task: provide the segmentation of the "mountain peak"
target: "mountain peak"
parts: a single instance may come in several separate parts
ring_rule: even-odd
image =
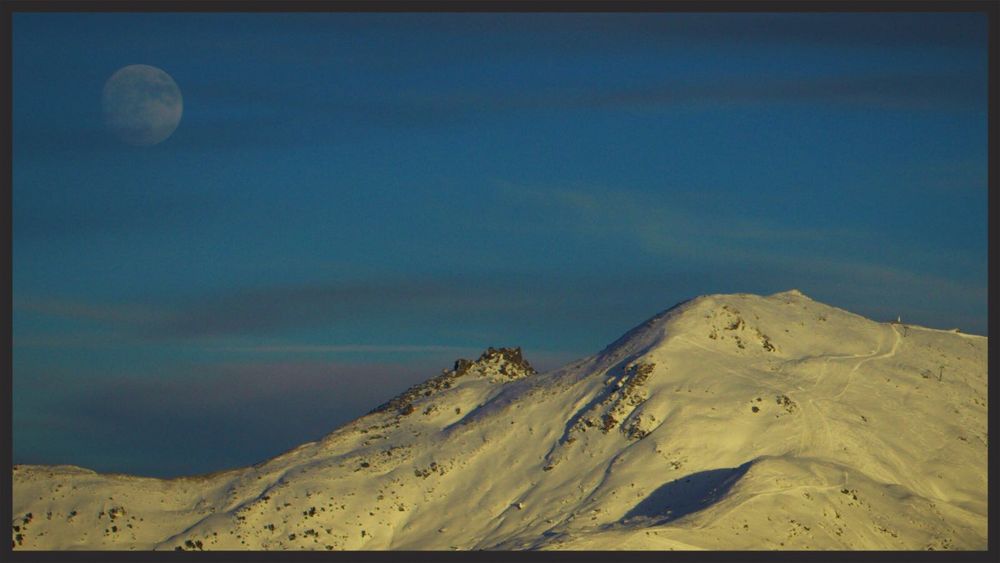
[[[785,297],[800,298],[811,299],[798,289],[793,288],[788,290],[771,295],[771,297]]]
[[[372,413],[395,410],[402,415],[408,415],[414,411],[413,403],[454,386],[459,378],[474,378],[485,379],[497,383],[504,383],[525,378],[538,373],[524,357],[520,347],[507,348],[503,347],[499,348],[489,347],[475,361],[462,358],[456,360],[451,370],[443,370],[441,374],[411,387],[406,391],[389,401],[373,409]]]
[[[496,348],[490,347],[479,356],[478,360],[472,361],[461,358],[455,362],[453,370],[457,377],[470,372],[477,375],[499,381],[507,381],[524,378],[538,373],[523,356],[521,347],[507,348]]]
[[[870,347],[869,337],[880,334],[879,323],[841,309],[813,300],[796,288],[768,295],[741,293],[704,294],[678,303],[634,327],[599,353],[599,361],[602,369],[656,355],[658,350],[672,346],[694,346],[727,355],[784,358],[828,352],[860,353]]]

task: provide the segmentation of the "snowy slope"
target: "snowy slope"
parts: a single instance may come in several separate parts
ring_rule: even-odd
[[[645,322],[596,355],[547,373],[536,374],[515,349],[488,350],[477,362],[464,362],[322,438],[253,467],[204,476],[167,480],[100,474],[74,467],[15,466],[12,538],[16,549],[830,549],[985,549],[987,528],[987,338],[902,324],[878,323],[789,291],[766,297],[742,294],[705,296],[681,304]]]

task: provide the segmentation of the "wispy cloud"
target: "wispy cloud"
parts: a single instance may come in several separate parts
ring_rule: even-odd
[[[313,147],[349,146],[372,129],[421,130],[465,125],[491,115],[508,117],[537,111],[648,110],[677,109],[714,112],[721,108],[802,105],[847,109],[875,109],[887,111],[986,111],[987,89],[986,74],[955,72],[921,73],[867,73],[856,71],[824,75],[772,76],[760,73],[738,76],[681,77],[677,80],[652,82],[639,86],[623,85],[620,81],[572,83],[560,86],[547,85],[530,76],[516,81],[519,88],[438,84],[434,88],[404,89],[388,94],[375,95],[345,92],[329,95],[279,82],[264,88],[258,86],[248,98],[244,84],[215,85],[204,93],[206,107],[200,112],[190,111],[170,142],[176,150],[234,149],[308,146]],[[93,128],[58,132],[63,139],[87,138],[87,149],[104,150],[115,144],[106,130]],[[53,150],[50,132],[27,129],[18,136],[19,145],[41,152]],[[335,126],[342,134],[329,136],[329,126]],[[74,150],[81,150],[80,144],[66,144]]]
[[[12,339],[12,348],[17,349],[90,349],[117,348],[134,344],[123,340],[120,334],[110,333],[95,333],[92,329],[85,332],[79,332],[39,335],[14,335]]]
[[[369,123],[394,127],[438,127],[455,125],[492,114],[505,116],[532,111],[631,110],[657,110],[714,111],[734,107],[781,107],[796,105],[841,109],[874,109],[886,111],[986,111],[987,87],[985,74],[951,73],[904,74],[894,73],[881,74],[847,73],[821,76],[781,77],[762,75],[703,77],[629,87],[616,83],[591,83],[554,87],[535,85],[510,91],[503,88],[470,90],[455,87],[430,91],[402,93],[396,96],[362,102],[338,103],[337,111],[349,106],[356,108],[350,114]]]
[[[31,381],[30,387],[19,391],[14,417],[15,434],[21,438],[15,444],[15,458],[24,463],[69,463],[101,470],[166,476],[252,464],[311,439],[316,439],[353,418],[361,415],[415,383],[434,375],[444,366],[432,360],[401,363],[353,363],[320,361],[256,362],[212,363],[153,373],[130,373],[119,376],[103,376],[54,378],[50,373],[21,373],[19,381]],[[47,438],[57,438],[50,446]]]
[[[988,31],[984,14],[857,13],[825,14],[763,13],[720,14],[694,14],[632,15],[621,14],[613,18],[566,18],[554,20],[567,31],[589,31],[589,42],[613,39],[616,43],[645,44],[652,40],[668,45],[683,43],[742,45],[753,43],[790,46],[912,48],[916,47],[955,48],[973,48],[983,46]]]
[[[229,345],[218,345],[207,343],[189,346],[190,349],[212,353],[257,355],[280,354],[302,355],[359,354],[383,355],[388,354],[437,354],[441,353],[458,354],[474,354],[480,351],[478,347],[447,345],[396,344],[296,344],[292,343]],[[76,331],[45,334],[15,335],[12,340],[14,349],[86,349],[133,348],[149,344],[148,340],[130,337],[122,331],[96,331],[90,326],[85,332]],[[59,311],[57,315],[65,319],[66,311]]]
[[[525,306],[528,296],[509,291],[499,296],[490,286],[478,286],[453,279],[405,279],[317,283],[293,285],[279,285],[250,289],[239,289],[195,300],[179,307],[159,322],[147,327],[147,335],[151,337],[197,337],[268,333],[279,329],[313,326],[342,322],[356,322],[376,312],[384,319],[393,315],[418,314],[453,316],[475,311],[507,310]]]
[[[892,110],[936,110],[963,108],[986,110],[986,77],[966,74],[901,74],[849,75],[791,78],[743,77],[699,83],[664,84],[654,88],[582,96],[577,100],[581,105],[655,107],[682,105],[718,108],[727,105],[755,105],[795,103],[863,107]]]
[[[208,351],[248,354],[424,354],[476,352],[462,346],[471,343],[498,344],[497,337],[523,345],[526,337],[546,346],[541,330],[567,321],[592,323],[598,316],[630,318],[629,307],[653,310],[699,293],[750,289],[766,293],[791,287],[833,289],[828,296],[851,295],[855,304],[881,296],[916,304],[916,295],[936,295],[940,301],[972,311],[985,300],[985,282],[961,267],[955,276],[934,275],[904,266],[915,259],[940,266],[977,264],[975,255],[950,256],[923,247],[907,261],[877,258],[889,251],[872,243],[873,233],[836,224],[798,227],[740,215],[739,209],[668,204],[659,194],[574,186],[552,188],[497,182],[497,194],[507,204],[545,215],[545,233],[559,232],[621,246],[621,251],[662,261],[658,270],[624,276],[615,272],[586,271],[540,274],[536,271],[414,278],[347,280],[230,288],[179,300],[144,303],[104,303],[26,296],[15,299],[15,312],[89,321],[115,337],[91,336],[18,333],[14,344],[20,348],[146,345],[164,341]],[[342,329],[366,324],[371,327],[411,326],[402,333],[404,342],[293,342],[256,339],[303,329]],[[521,224],[502,221],[489,227],[496,230],[542,228],[531,222]],[[414,327],[424,323],[440,328],[428,344]],[[622,283],[647,292],[644,298],[621,295]]]
[[[911,296],[923,296],[932,295],[945,298],[940,301],[943,306],[963,306],[969,303],[980,303],[985,308],[988,289],[987,280],[971,281],[918,272],[887,264],[878,264],[861,260],[833,257],[796,257],[792,259],[778,257],[771,263],[813,277],[818,283],[825,279],[826,287],[836,289],[836,293],[845,297],[865,297],[890,292],[901,293]]]
[[[383,324],[401,316],[425,316],[429,319],[458,320],[473,315],[507,315],[519,311],[530,311],[539,301],[538,294],[516,283],[504,283],[481,278],[419,278],[334,281],[252,287],[237,287],[174,301],[149,304],[123,303],[99,303],[42,297],[20,297],[15,300],[15,312],[26,313],[96,323],[141,339],[206,339],[239,336],[265,335],[289,329],[310,328],[374,321]],[[373,344],[370,351],[428,351],[435,348]],[[303,348],[302,351],[365,351],[361,345],[351,344],[338,347]]]
[[[162,312],[152,307],[138,304],[84,302],[76,300],[47,297],[22,296],[13,298],[15,311],[34,314],[120,325],[140,325],[154,322],[162,317]]]
[[[803,228],[743,217],[735,210],[668,205],[654,194],[631,191],[573,187],[561,188],[525,186],[507,182],[497,182],[498,193],[509,201],[547,208],[550,228],[562,229],[591,239],[617,239],[622,246],[636,248],[652,257],[664,259],[682,269],[693,268],[711,270],[721,291],[734,291],[741,287],[763,287],[766,292],[798,287],[818,292],[820,298],[840,299],[842,306],[872,310],[868,306],[881,301],[912,310],[933,294],[942,307],[925,315],[927,323],[949,315],[948,307],[974,319],[977,310],[985,311],[987,288],[985,274],[979,280],[966,269],[951,277],[904,268],[896,261],[876,262],[860,251],[877,245],[878,235],[863,229],[821,225]],[[956,256],[920,247],[914,254],[927,264],[975,263],[976,256]]]
[[[540,187],[522,185],[499,180],[495,184],[501,197],[512,203],[541,207],[550,211],[547,227],[568,230],[588,236],[601,237],[615,236],[650,253],[678,258],[689,258],[697,262],[716,264],[720,262],[748,262],[774,255],[773,250],[761,248],[762,243],[779,243],[783,241],[816,242],[834,238],[862,240],[868,234],[855,229],[826,226],[800,228],[744,217],[737,210],[720,208],[702,209],[675,202],[666,203],[661,195],[628,190],[587,187]]]
[[[478,350],[476,348],[442,345],[306,345],[285,344],[281,345],[235,346],[212,348],[214,350],[224,352],[251,353],[302,353],[306,354],[353,353],[425,353],[448,352],[466,352]]]

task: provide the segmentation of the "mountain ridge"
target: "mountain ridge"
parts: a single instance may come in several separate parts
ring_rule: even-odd
[[[610,549],[981,549],[985,547],[986,423],[986,337],[873,321],[790,290],[764,297],[748,294],[707,295],[684,301],[646,320],[596,354],[544,373],[536,373],[517,348],[488,349],[478,360],[464,360],[321,438],[249,467],[196,478],[169,481],[38,466],[15,467],[15,547],[19,549]],[[146,519],[118,529],[108,514],[112,507]],[[84,483],[102,496],[65,492]]]

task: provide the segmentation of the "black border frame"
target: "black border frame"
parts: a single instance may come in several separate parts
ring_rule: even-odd
[[[997,250],[1000,246],[998,166],[1000,142],[1000,93],[997,82],[1000,69],[1000,1],[985,0],[619,0],[285,0],[0,0],[0,123],[0,246],[6,254],[0,265],[0,313],[6,320],[0,329],[0,385],[0,406],[7,407],[0,426],[0,466],[8,477],[0,481],[0,514],[12,520],[12,269],[12,108],[12,15],[19,12],[449,12],[509,13],[514,12],[586,13],[619,12],[787,12],[796,13],[881,12],[981,12],[987,16],[989,28],[988,50],[989,84],[988,111],[988,282],[988,335],[999,331],[994,290],[998,276]],[[912,551],[752,551],[672,552],[603,551],[521,552],[478,551],[446,552],[439,551],[309,552],[221,551],[217,552],[15,551],[4,543],[0,546],[0,561],[180,561],[184,560],[243,561],[287,560],[382,561],[421,559],[460,561],[506,561],[510,560],[553,561],[659,561],[668,556],[672,561],[765,561],[812,560],[841,561],[847,557],[856,560],[957,561],[998,561],[997,528],[993,519],[988,522],[988,547],[986,551],[938,552]],[[988,488],[988,512],[995,513],[998,487]],[[994,368],[998,345],[992,339],[988,345],[989,368]],[[988,409],[988,429],[996,436],[996,415]],[[989,468],[996,468],[995,448],[988,453]],[[989,389],[990,403],[997,401],[997,385]]]

